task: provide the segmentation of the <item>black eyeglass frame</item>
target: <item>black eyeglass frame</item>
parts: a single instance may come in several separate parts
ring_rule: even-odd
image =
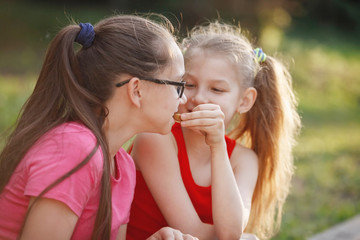
[[[185,81],[176,82],[176,81],[165,80],[153,78],[139,78],[139,79],[155,83],[160,84],[170,85],[177,86],[181,87],[180,91],[178,92],[179,98],[182,98],[184,91],[186,83]],[[128,80],[123,81],[115,84],[116,87],[120,87],[128,83],[132,79],[128,79]]]

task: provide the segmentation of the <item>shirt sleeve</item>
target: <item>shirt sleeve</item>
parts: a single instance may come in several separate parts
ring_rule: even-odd
[[[25,156],[26,165],[27,181],[24,194],[30,196],[37,196],[48,186],[78,165],[81,162],[90,154],[96,145],[96,139],[91,133],[84,131],[73,131],[68,132],[49,134],[36,143]],[[99,148],[87,164],[77,171],[66,178],[43,195],[43,197],[60,201],[67,205],[77,216],[80,216],[87,202],[92,195],[96,194],[95,191],[99,191],[99,186],[101,179],[103,164],[102,154]]]

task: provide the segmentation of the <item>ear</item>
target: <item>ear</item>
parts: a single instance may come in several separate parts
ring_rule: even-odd
[[[248,87],[244,92],[241,99],[240,98],[240,103],[237,109],[237,112],[241,113],[239,114],[249,111],[255,102],[257,96],[257,92],[255,88],[251,87]]]
[[[141,85],[141,81],[139,78],[135,77],[132,77],[127,85],[127,92],[131,102],[137,107],[139,108],[141,107],[142,93]]]

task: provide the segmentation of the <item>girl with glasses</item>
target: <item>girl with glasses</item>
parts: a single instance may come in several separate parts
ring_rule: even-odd
[[[255,49],[237,27],[216,22],[207,25],[195,27],[183,42],[185,65],[185,93],[188,101],[179,107],[182,122],[174,124],[171,135],[140,134],[134,142],[132,152],[137,168],[137,183],[128,226],[127,239],[145,239],[151,232],[164,226],[170,226],[203,239],[267,239],[274,235],[280,226],[282,207],[288,193],[290,181],[293,173],[292,149],[295,136],[301,124],[296,109],[296,102],[291,85],[291,78],[285,67],[275,58],[266,55],[259,49]]]
[[[181,96],[184,83],[180,83],[184,74],[183,56],[171,33],[171,24],[164,18],[164,24],[160,24],[143,17],[127,15],[108,17],[93,26],[89,23],[73,24],[62,29],[53,39],[48,49],[42,69],[33,92],[25,104],[19,118],[0,155],[0,239],[125,239],[126,226],[135,185],[135,168],[133,160],[121,147],[126,141],[139,132],[169,133],[174,122],[172,115],[178,111],[179,104],[187,102],[185,96]],[[149,239],[194,239],[168,227],[158,231]],[[141,81],[148,78],[157,79],[168,79],[169,82]],[[117,88],[117,83],[127,81],[126,85]],[[74,42],[81,44],[81,48],[75,48]]]

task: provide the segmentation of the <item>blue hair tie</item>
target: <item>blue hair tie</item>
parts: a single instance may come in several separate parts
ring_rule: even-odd
[[[258,48],[254,49],[254,52],[256,60],[260,63],[262,63],[266,61],[267,55],[263,52],[261,48]]]
[[[94,40],[95,36],[95,32],[93,26],[89,23],[81,23],[78,25],[82,28],[81,29],[76,38],[75,41],[76,42],[80,44],[85,48],[87,48],[91,46]]]

